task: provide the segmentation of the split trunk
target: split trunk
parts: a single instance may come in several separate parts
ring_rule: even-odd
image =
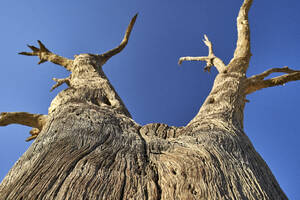
[[[41,62],[50,61],[63,66],[72,73],[70,77],[58,81],[56,87],[63,83],[67,83],[69,88],[59,93],[51,104],[48,115],[34,115],[27,113],[1,113],[0,125],[18,123],[34,127],[31,138],[36,140],[16,163],[1,183],[0,188],[0,199],[104,199],[287,199],[266,163],[255,150],[243,129],[243,119],[246,95],[263,88],[273,86],[300,79],[300,72],[284,68],[273,69],[249,78],[245,76],[251,55],[248,19],[248,13],[252,0],[245,0],[241,8],[237,22],[239,36],[234,57],[226,67],[213,53],[212,45],[206,36],[204,41],[209,49],[209,55],[205,57],[182,57],[179,62],[187,60],[207,61],[207,71],[212,66],[216,66],[219,72],[215,80],[212,90],[194,119],[184,127],[171,127],[165,124],[155,123],[142,126],[133,121],[128,111],[104,74],[101,67],[109,58],[122,50],[126,44],[135,19],[131,22],[124,39],[119,47],[101,55],[82,54],[71,60],[53,54],[40,42],[40,48],[29,46],[33,51],[32,53],[22,52],[22,54],[39,56]],[[271,73],[280,71],[287,74],[272,79],[264,80]]]

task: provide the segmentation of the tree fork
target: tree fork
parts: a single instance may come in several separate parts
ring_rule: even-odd
[[[134,17],[128,27],[123,40],[119,46],[103,54],[80,54],[73,60],[64,59],[52,53],[39,41],[40,48],[29,46],[34,52],[21,54],[40,57],[40,62],[49,61],[62,65],[72,73],[69,79],[57,80],[57,86],[65,82],[70,86],[58,94],[52,102],[48,112],[47,121],[35,141],[12,168],[0,185],[0,197],[7,199],[287,199],[268,166],[256,151],[243,129],[243,113],[246,95],[257,90],[300,79],[298,71],[285,68],[275,68],[258,75],[247,78],[246,73],[251,55],[250,48],[250,33],[248,15],[252,0],[244,0],[237,18],[238,37],[235,52],[232,59],[228,65],[214,55],[212,44],[205,35],[204,42],[209,50],[208,57],[182,57],[179,62],[187,60],[207,61],[206,71],[214,64],[219,72],[215,80],[213,88],[196,116],[185,127],[173,127],[157,123],[142,126],[132,120],[129,112],[102,71],[102,66],[109,58],[122,50],[126,45],[136,18]],[[273,72],[281,72],[286,74],[269,80],[263,80]]]
[[[219,73],[220,73],[224,72],[225,68],[225,65],[221,59],[215,56],[213,52],[213,48],[212,43],[211,43],[206,35],[204,35],[204,39],[203,41],[208,48],[209,52],[208,56],[206,57],[181,57],[178,62],[179,65],[182,64],[183,61],[206,61],[207,65],[205,66],[204,70],[210,72],[210,68],[213,66],[215,66],[217,69]]]

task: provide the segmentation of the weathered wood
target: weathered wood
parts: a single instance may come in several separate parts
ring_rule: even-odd
[[[246,95],[259,89],[276,85],[259,85],[264,78],[273,72],[284,72],[290,78],[279,78],[287,82],[300,79],[295,73],[300,73],[289,69],[281,69],[271,70],[256,76],[247,78],[245,74],[250,60],[250,32],[248,22],[248,14],[252,1],[245,0],[240,10],[237,22],[238,32],[237,48],[231,61],[226,67],[221,60],[217,62],[212,50],[212,45],[206,37],[206,44],[209,48],[209,56],[199,60],[207,61],[210,68],[213,64],[220,69],[210,93],[196,116],[185,127],[170,127],[165,124],[158,123],[141,126],[132,120],[129,112],[103,72],[102,67],[106,60],[104,55],[82,54],[76,56],[74,60],[61,63],[72,73],[69,78],[56,81],[58,85],[66,82],[69,87],[57,95],[51,104],[46,122],[34,142],[12,168],[0,185],[0,199],[10,199],[14,200],[27,199],[189,199],[287,199],[266,163],[255,150],[249,139],[244,132],[243,125],[244,108],[246,101]],[[50,57],[44,57],[37,52],[43,51],[53,54],[40,42],[40,49],[30,46],[34,53],[22,53],[22,54],[39,56],[41,60],[53,61]],[[131,22],[125,35],[126,43],[120,43],[126,45],[136,17]],[[110,52],[117,53],[125,47],[120,46]]]
[[[42,130],[47,121],[47,115],[37,114],[32,114],[25,112],[12,112],[6,113],[8,112],[4,112],[0,114],[0,126],[6,126],[10,124],[19,124],[31,127],[33,127],[33,128],[30,132],[31,136],[26,139],[26,141],[29,141],[36,138],[37,136]]]
[[[209,53],[207,57],[181,57],[178,62],[179,65],[182,64],[183,61],[206,61],[207,64],[204,70],[210,72],[210,68],[213,66],[215,66],[219,73],[222,73],[226,68],[226,67],[222,60],[214,55],[213,51],[213,47],[211,42],[206,35],[204,35],[204,39],[203,41],[208,48],[209,52]]]

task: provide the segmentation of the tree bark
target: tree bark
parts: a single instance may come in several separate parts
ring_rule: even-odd
[[[122,50],[127,44],[136,16],[132,20],[120,45],[104,54],[79,54],[74,60],[66,59],[51,52],[39,41],[39,47],[29,46],[34,52],[22,52],[23,55],[38,56],[41,63],[48,61],[61,65],[71,72],[71,76],[65,79],[54,79],[57,83],[53,89],[64,83],[70,87],[59,93],[52,102],[47,116],[25,113],[20,121],[20,113],[2,113],[0,117],[0,125],[4,126],[13,123],[19,123],[39,129],[34,134],[35,141],[15,164],[0,185],[0,199],[11,199],[15,200],[28,199],[287,199],[266,163],[255,150],[251,142],[244,132],[243,125],[244,109],[247,95],[257,90],[282,84],[300,79],[300,72],[286,68],[275,68],[249,78],[245,76],[251,56],[250,47],[250,34],[248,15],[252,0],[244,0],[237,19],[238,38],[235,53],[229,64],[225,65],[222,60],[214,55],[212,45],[206,35],[204,41],[209,49],[209,55],[205,57],[181,57],[179,63],[190,60],[203,61],[207,62],[206,70],[215,65],[219,73],[216,78],[212,89],[197,115],[184,127],[171,127],[165,124],[156,123],[142,126],[133,121],[126,107],[102,71],[102,66],[108,59]],[[271,79],[263,80],[273,72],[281,72],[287,74]],[[37,123],[41,117],[43,123]]]

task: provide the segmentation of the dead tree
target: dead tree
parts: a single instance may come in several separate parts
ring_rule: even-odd
[[[121,45],[103,54],[79,54],[73,61],[50,52],[39,40],[39,47],[29,46],[33,52],[22,52],[23,55],[40,57],[40,63],[49,61],[62,66],[71,72],[70,77],[63,79],[54,79],[57,83],[53,89],[64,83],[70,86],[58,94],[52,102],[47,115],[23,113],[1,113],[0,125],[4,126],[9,124],[16,123],[33,127],[30,138],[36,140],[12,168],[0,185],[0,198],[18,200],[23,199],[287,199],[267,165],[257,152],[243,130],[243,113],[247,95],[261,89],[281,85],[291,81],[300,80],[300,71],[292,70],[287,67],[271,69],[251,77],[245,76],[250,60],[250,35],[248,15],[252,0],[244,0],[237,18],[238,38],[233,58],[227,66],[222,60],[214,55],[212,44],[205,35],[204,42],[209,51],[208,56],[202,57],[181,57],[179,63],[189,60],[203,61],[207,63],[205,70],[209,70],[214,65],[218,72],[212,89],[197,115],[184,127],[171,127],[165,124],[154,123],[142,126],[133,121],[127,109],[102,71],[103,64],[110,58],[121,51],[126,45],[136,17],[131,21]],[[267,77],[274,72],[281,72],[285,75],[267,79]]]

